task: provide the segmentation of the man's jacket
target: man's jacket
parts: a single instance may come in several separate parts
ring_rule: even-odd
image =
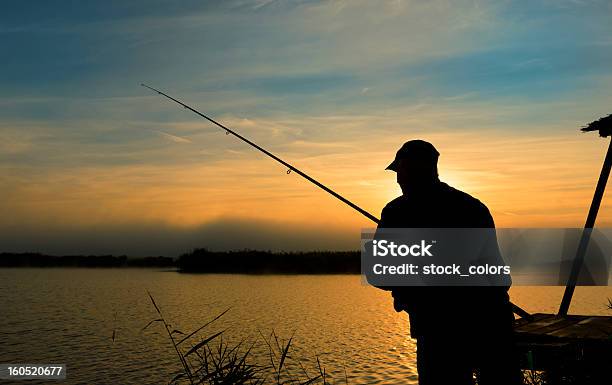
[[[385,288],[391,290],[397,311],[406,310],[410,316],[411,335],[415,338],[433,333],[439,336],[445,332],[454,335],[466,333],[470,334],[476,331],[480,333],[501,324],[499,320],[513,316],[506,287],[405,287]],[[382,211],[379,228],[495,228],[494,221],[487,207],[477,199],[442,182],[437,182],[433,188],[420,196],[401,196],[388,203]]]

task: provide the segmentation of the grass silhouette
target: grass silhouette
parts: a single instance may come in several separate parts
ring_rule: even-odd
[[[290,354],[292,348],[293,336],[285,342],[279,339],[273,331],[268,338],[260,333],[260,338],[249,345],[243,340],[236,344],[230,344],[223,340],[223,336],[226,330],[206,334],[208,327],[227,313],[230,309],[224,311],[192,332],[187,334],[172,327],[151,294],[147,292],[159,318],[150,321],[143,329],[144,330],[157,323],[162,325],[181,365],[181,369],[168,383],[175,384],[236,385],[307,385],[311,384],[330,385],[329,379],[317,356],[316,375],[310,376],[301,361]],[[269,363],[263,364],[255,361],[252,352],[258,341],[268,351]],[[345,383],[348,384],[348,377],[345,370]],[[296,373],[290,368],[297,368],[301,369]],[[293,365],[287,365],[291,360]]]

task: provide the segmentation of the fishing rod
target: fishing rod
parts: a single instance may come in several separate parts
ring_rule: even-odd
[[[377,224],[379,223],[379,219],[370,213],[355,204],[329,188],[307,174],[290,164],[248,139],[229,128],[207,116],[193,108],[169,95],[145,84],[141,82],[141,86],[145,87],[169,99],[200,116],[221,128],[225,131],[227,135],[231,134],[246,143],[278,162],[287,168],[287,174],[294,172],[346,204]]]
[[[231,134],[283,165],[288,168],[287,174],[291,173],[292,171],[296,173],[357,211],[377,224],[381,221],[373,215],[324,185],[305,173],[253,142],[234,131],[175,98],[161,91],[142,83],[141,86],[145,87],[163,96],[202,117],[221,128],[225,131],[227,135]],[[516,305],[512,303],[513,312],[524,318],[531,319],[531,315]]]

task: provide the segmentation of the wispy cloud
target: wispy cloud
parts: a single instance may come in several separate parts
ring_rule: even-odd
[[[192,141],[186,138],[166,133],[167,132],[157,131],[157,133],[161,135],[164,138],[172,142],[177,143],[192,143]]]

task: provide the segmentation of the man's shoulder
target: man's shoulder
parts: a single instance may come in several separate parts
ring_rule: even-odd
[[[468,206],[468,207],[488,211],[488,209],[486,205],[478,199],[471,195],[446,184],[440,181],[442,194],[444,194],[444,198],[450,201],[455,204],[460,204]]]
[[[401,195],[388,202],[385,207],[392,207],[400,205],[406,202],[406,197],[402,195]]]
[[[383,212],[401,208],[408,204],[409,203],[406,197],[402,195],[397,197],[386,204],[383,209]]]
[[[405,196],[398,197],[389,202],[382,211],[381,218],[381,227],[462,227],[483,228],[494,227],[494,222],[490,212],[484,203],[469,194],[454,188],[440,181],[438,186],[427,195],[417,198],[412,198]]]
[[[453,208],[459,215],[464,217],[466,221],[465,225],[469,225],[471,227],[495,227],[493,218],[487,206],[478,199],[468,194],[445,184],[446,195],[445,199],[448,205],[452,206]]]
[[[489,211],[488,210],[487,206],[478,199],[467,193],[453,187],[443,182],[440,182],[439,194],[438,199],[445,201],[454,205],[462,205],[477,209]],[[386,204],[383,210],[389,210],[402,207],[410,203],[410,201],[407,197],[402,195],[392,200]]]

